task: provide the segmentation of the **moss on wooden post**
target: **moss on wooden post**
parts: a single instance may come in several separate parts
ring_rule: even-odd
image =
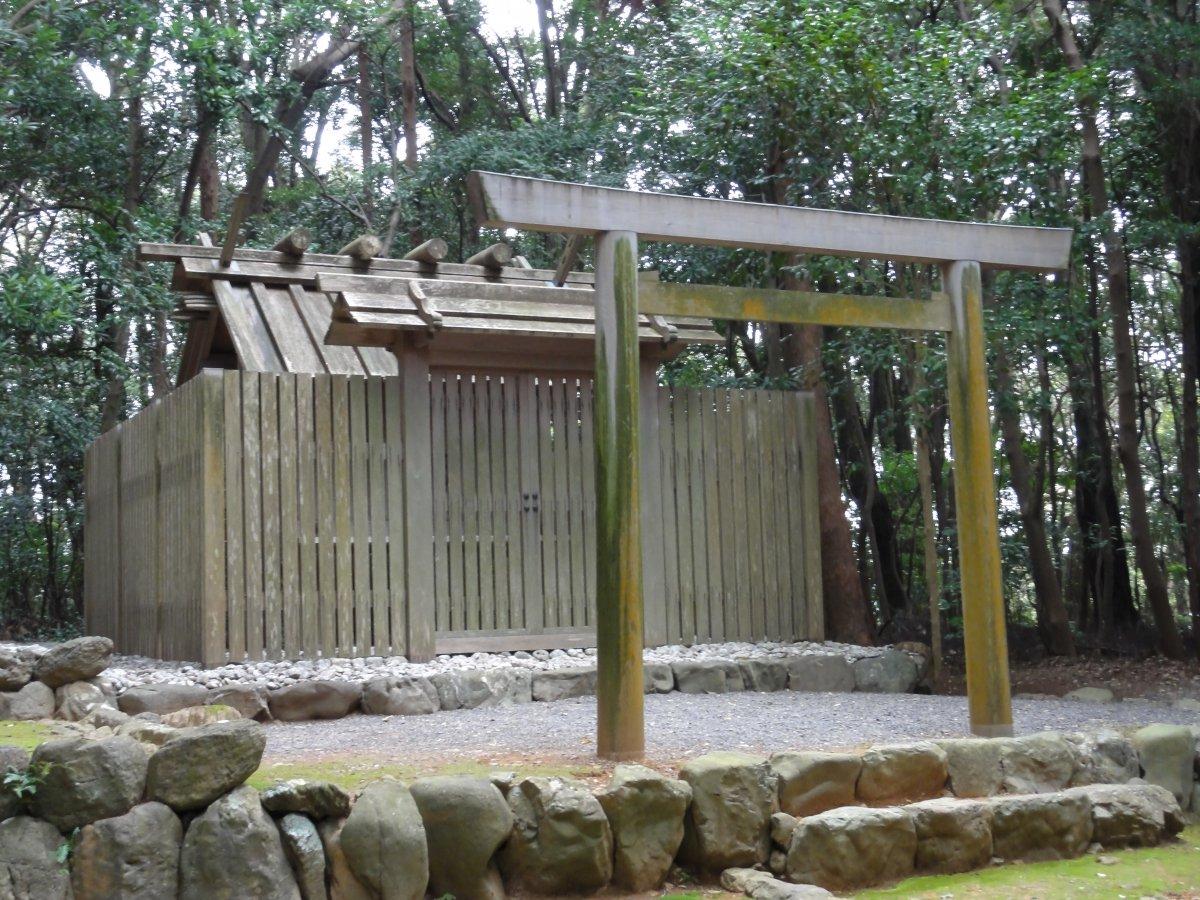
[[[954,472],[970,723],[973,732],[986,737],[1012,735],[1012,717],[993,462],[993,446],[988,407],[980,264],[963,260],[942,267],[943,286],[951,301],[953,324],[947,343],[949,409],[954,455]]]
[[[604,758],[620,760],[638,759],[644,754],[643,678],[642,670],[643,620],[639,488],[639,376],[637,322],[637,235],[631,232],[617,231],[600,234],[596,246],[596,359],[594,401],[597,584],[598,708],[597,753]]]

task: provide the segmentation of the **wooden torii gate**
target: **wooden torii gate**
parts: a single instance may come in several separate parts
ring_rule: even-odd
[[[981,266],[1046,273],[1067,267],[1072,230],[921,219],[771,205],[606,188],[476,171],[469,174],[468,189],[478,222],[485,226],[591,235],[596,237],[594,424],[597,520],[598,755],[612,759],[634,759],[644,754],[642,654],[642,575],[639,498],[638,314],[938,331],[947,333],[948,382],[971,730],[986,737],[1011,735],[1012,721],[983,327]],[[638,240],[906,261],[940,266],[943,291],[926,300],[641,282],[637,279]]]

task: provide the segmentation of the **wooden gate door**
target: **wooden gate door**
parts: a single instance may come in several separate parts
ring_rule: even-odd
[[[435,622],[438,652],[586,645],[590,643],[594,597],[594,525],[590,377],[436,372],[431,377],[431,400]]]

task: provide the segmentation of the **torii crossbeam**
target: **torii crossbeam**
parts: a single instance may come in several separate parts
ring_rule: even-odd
[[[644,753],[642,654],[642,584],[638,458],[639,399],[637,317],[639,313],[805,324],[849,325],[947,332],[948,386],[954,469],[971,731],[989,737],[1013,733],[982,313],[981,266],[1047,273],[1068,266],[1072,230],[909,218],[781,206],[605,188],[477,171],[469,174],[468,187],[478,222],[487,226],[596,236],[595,330],[596,356],[594,401],[597,525],[598,754],[611,759],[636,759]],[[814,254],[888,259],[940,265],[943,292],[927,300],[644,283],[637,279],[638,237],[644,240]]]

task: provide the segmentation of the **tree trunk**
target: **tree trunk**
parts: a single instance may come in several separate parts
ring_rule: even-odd
[[[1125,478],[1130,520],[1130,535],[1157,631],[1161,651],[1170,658],[1183,658],[1184,649],[1170,602],[1166,578],[1157,558],[1150,526],[1144,478],[1139,457],[1138,413],[1128,268],[1120,237],[1111,213],[1094,101],[1082,95],[1078,102],[1083,143],[1082,162],[1083,177],[1090,201],[1092,214],[1099,224],[1107,273],[1107,297],[1113,324],[1114,361],[1117,379],[1117,448]],[[1081,72],[1086,66],[1077,46],[1074,30],[1060,0],[1043,0],[1043,6],[1068,67],[1073,72]]]
[[[373,124],[372,97],[373,91],[370,68],[370,57],[366,46],[360,46],[357,55],[358,68],[357,95],[359,110],[359,130],[363,187],[363,209],[368,219],[372,218],[373,200],[371,172],[373,165]]]
[[[545,73],[546,109],[548,118],[557,119],[559,115],[559,82],[553,40],[550,34],[553,14],[552,0],[536,0]]]

